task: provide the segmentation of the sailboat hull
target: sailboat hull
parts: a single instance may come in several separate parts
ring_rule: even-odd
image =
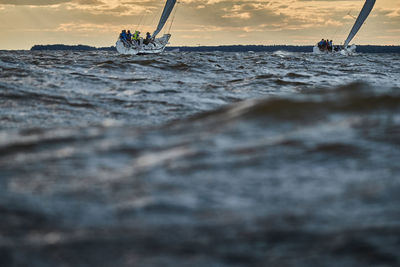
[[[147,45],[143,44],[144,43],[136,44],[132,45],[122,41],[119,39],[116,43],[116,48],[118,52],[118,53],[126,55],[157,54],[162,53],[168,43],[171,36],[170,34],[164,34],[164,36],[160,38],[156,38],[153,42]]]
[[[356,53],[356,47],[357,49],[356,45],[352,45],[352,46],[347,47],[339,51],[342,55],[355,55]]]
[[[356,45],[352,45],[352,46],[346,48],[342,48],[338,51],[333,50],[331,51],[325,50],[321,50],[318,46],[314,46],[313,49],[313,53],[316,54],[333,54],[350,55],[354,55],[356,52]]]

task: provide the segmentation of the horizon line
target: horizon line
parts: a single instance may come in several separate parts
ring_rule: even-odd
[[[214,47],[235,46],[256,46],[263,47],[284,46],[291,46],[302,47],[315,46],[315,44],[304,44],[300,45],[290,44],[264,44],[266,45],[260,44],[221,44],[217,45],[170,45],[166,47],[186,47],[190,48],[205,47]],[[36,44],[31,47],[32,48],[24,49],[0,49],[0,51],[30,51],[33,47],[38,46],[58,46],[56,45],[63,46],[84,46],[98,49],[105,48],[110,48],[115,47],[115,45],[105,46],[94,46],[86,44],[64,44],[58,43],[56,44]],[[391,47],[395,46],[400,47],[400,44],[384,44],[386,45],[378,44],[360,44],[356,46],[374,46],[387,47]],[[340,45],[342,44],[337,44]]]

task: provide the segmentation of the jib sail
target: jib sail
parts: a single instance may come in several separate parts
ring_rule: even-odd
[[[167,0],[166,4],[164,8],[163,12],[156,30],[154,32],[152,36],[153,38],[161,31],[168,19],[176,3],[176,0]]]
[[[349,34],[349,35],[344,44],[344,47],[347,47],[348,45],[357,33],[369,15],[376,1],[377,0],[366,0],[366,1],[354,25],[352,29]]]

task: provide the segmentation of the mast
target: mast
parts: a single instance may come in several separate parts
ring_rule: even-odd
[[[157,34],[161,31],[168,19],[175,5],[176,1],[177,0],[167,0],[162,14],[158,25],[156,29],[152,35],[152,38],[155,38]]]
[[[348,45],[357,33],[367,18],[373,8],[374,4],[375,4],[376,0],[366,0],[366,1],[359,15],[344,44],[344,47],[347,47]]]

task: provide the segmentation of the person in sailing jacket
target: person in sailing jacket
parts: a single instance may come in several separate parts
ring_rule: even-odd
[[[322,39],[321,40],[318,44],[318,46],[321,50],[323,48],[324,42],[326,40]]]
[[[329,41],[328,42],[328,50],[331,51],[333,50],[333,41],[331,40]]]
[[[130,42],[128,39],[128,37],[126,31],[127,30],[122,30],[121,34],[120,32],[120,37],[119,37],[122,42],[123,42],[124,46],[129,46]]]
[[[148,31],[146,34],[146,37],[144,41],[144,44],[147,45],[151,42],[151,35]]]
[[[132,35],[129,29],[126,35],[127,35],[127,41],[130,43],[132,43]]]
[[[140,32],[139,31],[135,31],[135,33],[133,35],[132,39],[138,43],[139,43],[140,37]]]
[[[122,41],[126,41],[127,39],[127,35],[126,30],[122,30],[122,32],[120,34],[120,38]]]

